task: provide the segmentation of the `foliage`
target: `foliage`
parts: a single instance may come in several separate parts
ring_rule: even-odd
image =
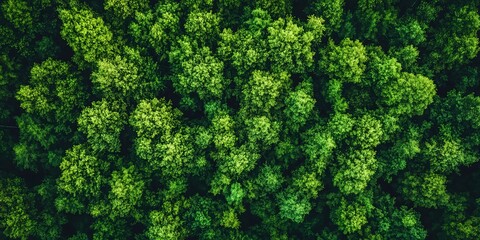
[[[399,1],[395,0],[257,0],[253,1],[223,0],[152,1],[142,0],[5,0],[0,2],[0,239],[82,240],[95,239],[478,239],[480,220],[479,162],[480,156],[480,103],[479,58],[480,2],[476,0]]]

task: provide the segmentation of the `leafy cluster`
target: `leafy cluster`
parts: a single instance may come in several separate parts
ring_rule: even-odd
[[[358,0],[262,0],[250,1],[228,0],[154,0],[2,0],[0,4],[0,239],[84,240],[123,239],[433,239],[477,239],[480,234],[480,60],[479,56],[480,0]]]

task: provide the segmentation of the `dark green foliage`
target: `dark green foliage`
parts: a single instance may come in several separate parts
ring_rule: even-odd
[[[437,208],[448,203],[449,199],[449,195],[446,191],[446,177],[432,172],[427,172],[420,175],[416,175],[407,173],[401,180],[399,192],[403,194],[405,198],[413,202],[416,206],[420,206],[428,208]]]
[[[137,1],[127,0],[106,0],[104,3],[104,7],[106,10],[110,10],[114,12],[114,14],[124,19],[133,15],[138,11],[140,11],[144,10],[148,8],[148,1],[144,0]]]
[[[1,179],[0,202],[0,217],[2,220],[0,226],[4,229],[3,233],[8,237],[18,239],[28,239],[29,236],[34,234],[37,223],[33,218],[34,216],[33,199],[33,195],[29,193],[21,179],[17,178],[12,179],[5,177]]]
[[[17,118],[17,122],[20,128],[20,141],[14,148],[16,155],[15,160],[20,167],[27,169],[36,169],[39,162],[46,166],[51,165],[56,167],[60,164],[61,154],[70,145],[69,143],[74,136],[76,122],[81,109],[83,108],[88,95],[77,73],[73,72],[69,64],[61,61],[49,59],[42,63],[34,65],[30,73],[30,85],[22,85],[18,91],[16,97],[20,103],[20,107],[25,111]],[[37,151],[43,149],[46,151]]]
[[[416,239],[477,239],[480,234],[480,103],[479,58],[480,2],[476,0],[405,0],[257,0],[253,1],[223,0],[150,1],[144,0],[5,0],[0,2],[0,239],[80,240],[127,239]]]
[[[32,22],[33,20],[31,14],[32,9],[28,5],[30,4],[26,1],[7,0],[1,4],[2,9],[5,19],[11,23],[15,28],[24,31],[32,27]]]

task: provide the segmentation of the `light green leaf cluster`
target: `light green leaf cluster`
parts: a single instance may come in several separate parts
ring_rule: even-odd
[[[78,119],[79,130],[86,134],[89,143],[94,151],[101,152],[119,152],[121,148],[120,135],[124,124],[126,123],[124,114],[122,109],[118,109],[119,104],[114,102],[110,103],[105,100],[98,102],[93,102],[91,106],[84,109]]]
[[[112,56],[115,50],[113,35],[109,28],[105,24],[102,18],[96,17],[90,9],[85,9],[83,8],[79,9],[75,7],[75,8],[68,10],[60,10],[59,15],[63,23],[61,34],[62,36],[77,55],[75,55],[82,65],[84,61],[88,64],[93,64],[102,59]]]

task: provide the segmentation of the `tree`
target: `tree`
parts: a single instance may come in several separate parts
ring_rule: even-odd
[[[284,182],[284,179],[281,172],[280,171],[280,167],[276,165],[275,166],[265,165],[261,167],[260,172],[258,176],[255,180],[256,182],[260,187],[260,194],[268,193],[272,193],[276,191],[281,187],[283,182]]]
[[[402,205],[392,196],[381,191],[378,187],[374,192],[376,197],[372,203],[374,207],[369,218],[369,224],[359,232],[350,237],[368,236],[368,238],[394,238],[417,239],[426,239],[427,233],[419,217],[419,213],[412,209]]]
[[[155,93],[163,88],[163,83],[157,75],[158,68],[151,58],[143,57],[138,50],[129,47],[125,47],[124,52],[124,56],[117,56],[112,59],[103,59],[98,62],[98,67],[96,71],[92,73],[92,81],[96,90],[105,98],[112,101],[124,98],[126,100],[132,98],[137,101],[155,96]]]
[[[366,114],[361,117],[357,119],[351,131],[347,140],[350,147],[351,146],[360,149],[370,149],[375,147],[380,144],[384,133],[382,127],[381,122],[370,115]]]
[[[221,225],[226,228],[237,229],[240,227],[240,222],[236,213],[234,210],[234,209],[231,208],[226,211],[224,211],[221,219],[220,222]]]
[[[13,26],[21,31],[27,31],[27,29],[32,28],[33,20],[31,12],[32,10],[27,2],[23,1],[7,0],[1,4],[3,14],[8,21],[13,24]]]
[[[471,94],[466,95],[456,91],[450,91],[445,98],[436,98],[433,104],[430,118],[432,122],[439,127],[443,126],[445,133],[450,134],[457,132],[466,140],[464,144],[466,148],[473,147],[480,144],[480,140],[477,133],[480,126],[480,119],[477,114],[480,110],[480,98]]]
[[[92,149],[97,152],[119,152],[121,149],[120,135],[124,124],[126,123],[124,111],[121,107],[121,104],[109,103],[104,100],[97,102],[93,102],[91,106],[84,109],[78,119],[79,130],[85,133]]]
[[[467,194],[459,194],[457,195],[453,195],[448,204],[445,211],[446,211],[444,220],[441,226],[443,232],[437,235],[440,237],[451,237],[455,238],[457,237],[465,239],[474,239],[479,231],[475,226],[480,220],[478,209],[479,203],[478,197],[475,202],[469,203],[468,198],[472,197]]]
[[[116,15],[124,19],[131,16],[133,14],[137,11],[141,11],[147,8],[149,4],[148,1],[143,0],[141,1],[118,0],[106,0],[104,4],[104,8],[107,10],[112,10],[115,14]]]
[[[122,217],[126,216],[132,212],[139,204],[140,200],[142,196],[143,189],[145,184],[140,175],[133,165],[128,168],[123,168],[119,171],[114,171],[111,178],[110,183],[111,190],[109,195],[110,201],[112,205],[112,218],[115,218],[117,216]]]
[[[284,111],[286,118],[286,122],[288,127],[292,129],[294,132],[298,130],[305,125],[308,120],[312,115],[316,101],[313,95],[313,87],[312,83],[308,81],[304,81],[298,85],[294,91],[290,92],[288,96],[285,100],[286,107]]]
[[[467,4],[463,6],[458,6],[452,5],[452,11],[448,12],[441,21],[442,22],[441,27],[435,29],[435,33],[432,38],[434,42],[428,45],[430,54],[429,53],[427,62],[434,71],[440,71],[443,69],[449,69],[458,64],[462,64],[466,63],[475,57],[479,50],[479,43],[476,35],[480,28],[480,17],[478,13],[472,5]]]
[[[433,98],[436,90],[433,81],[423,76],[405,73],[396,81],[398,82],[392,84],[387,87],[383,88],[382,96],[385,96],[384,102],[392,108],[392,114],[418,115],[421,115],[426,108],[433,102]]]
[[[393,225],[390,232],[389,237],[398,238],[406,238],[421,239],[425,239],[427,234],[425,230],[421,225],[420,220],[417,213],[405,207],[401,207],[399,210],[395,209],[392,215],[392,219],[398,219],[398,221],[392,221]]]
[[[142,159],[146,160],[152,170],[159,171],[166,176],[181,176],[186,173],[192,171],[194,159],[193,139],[189,128],[179,128],[181,112],[170,105],[172,104],[162,99],[153,99],[151,100],[145,100],[140,102],[130,118],[130,123],[133,127],[137,135],[135,142],[136,153]]]
[[[72,65],[58,60],[48,59],[40,64],[34,65],[30,72],[30,85],[22,85],[17,93],[17,98],[21,103],[21,107],[29,114],[51,121],[59,122],[65,124],[73,122],[78,115],[78,108],[82,108],[87,96],[85,90],[80,81],[78,74],[72,70]],[[67,132],[72,130],[63,129]]]
[[[293,73],[298,73],[303,72],[309,69],[313,66],[313,58],[314,54],[311,49],[311,45],[315,37],[320,38],[324,30],[317,26],[315,34],[309,31],[306,31],[301,27],[295,24],[290,20],[279,19],[274,21],[268,29],[268,38],[267,38],[269,49],[270,60],[272,63],[271,69],[275,72],[280,72],[285,71]],[[316,18],[310,18],[310,23],[314,22]]]
[[[245,107],[249,109],[249,112],[266,113],[275,108],[278,108],[279,104],[278,104],[284,96],[284,92],[290,82],[290,76],[285,72],[277,74],[272,74],[267,72],[255,71],[252,74],[252,75],[248,81],[243,87],[242,92],[243,100],[242,102]]]
[[[230,186],[230,190],[228,195],[226,198],[227,202],[231,205],[237,206],[242,205],[242,201],[245,195],[244,191],[242,187],[239,183],[234,183]]]
[[[68,150],[60,165],[61,175],[58,180],[58,188],[69,196],[73,196],[73,199],[86,200],[90,198],[98,197],[101,192],[100,189],[106,184],[106,180],[103,175],[109,168],[110,163],[105,159],[103,160],[91,155],[89,149],[83,145],[76,145],[70,150]]]
[[[280,123],[275,121],[273,122],[265,116],[260,116],[258,117],[254,117],[250,119],[246,120],[246,123],[248,131],[247,136],[248,134],[248,142],[253,143],[266,146],[270,146],[278,142],[279,137],[278,137],[280,130]]]
[[[219,35],[220,31],[220,17],[216,14],[209,12],[196,11],[192,12],[188,15],[184,26],[186,34],[191,37],[191,41],[195,41],[201,46],[212,46],[217,39]]]
[[[296,223],[302,223],[305,215],[309,213],[312,207],[309,201],[305,198],[301,198],[298,194],[292,193],[288,193],[284,194],[281,194],[278,196],[279,200],[280,215],[284,218],[289,219]]]
[[[232,148],[228,155],[224,159],[220,159],[219,166],[219,171],[220,171],[228,175],[237,176],[241,175],[253,170],[260,156],[255,149],[250,148],[246,144],[239,147]]]
[[[256,3],[254,4],[255,8],[260,8],[269,12],[272,16],[277,17],[286,17],[289,11],[290,12],[292,7],[291,2],[286,0],[279,0],[271,1],[259,0],[254,2]]]
[[[448,203],[450,197],[446,190],[446,177],[432,172],[428,172],[421,174],[405,174],[400,183],[399,190],[403,195],[407,199],[413,202],[417,206],[429,208],[438,208]]]
[[[378,162],[378,173],[382,174],[387,181],[392,181],[392,176],[397,175],[399,171],[403,170],[407,167],[407,163],[417,157],[421,151],[421,145],[422,129],[418,127],[414,126],[407,126],[404,130],[401,136],[396,135],[395,140],[390,148],[383,150],[378,152],[377,156]]]
[[[333,156],[333,152],[337,145],[333,137],[325,130],[314,127],[305,132],[304,139],[305,143],[302,147],[309,164],[313,166],[316,172],[321,175],[331,160]]]
[[[32,204],[34,195],[28,192],[28,190],[25,186],[23,181],[19,178],[7,178],[2,176],[0,183],[0,217],[1,221],[0,225],[6,237],[13,238],[27,239],[34,234],[38,223],[34,219],[35,213]]]
[[[361,230],[364,225],[368,223],[367,216],[373,209],[372,201],[366,196],[361,196],[357,198],[357,200],[350,201],[343,197],[333,193],[328,196],[328,201],[327,203],[332,210],[330,214],[331,220],[338,226],[340,231],[344,234],[350,234]]]
[[[183,222],[178,215],[180,214],[179,210],[182,210],[182,202],[178,201],[173,203],[167,202],[163,204],[163,211],[153,211],[149,213],[150,222],[149,227],[146,233],[146,237],[153,239],[175,239],[184,238],[186,234],[186,231],[183,226]]]
[[[354,21],[359,21],[356,33],[358,38],[372,41],[376,41],[382,38],[379,36],[386,36],[389,32],[388,30],[393,27],[398,20],[398,8],[395,8],[395,1],[391,0],[384,0],[374,1],[366,0],[362,0],[358,2],[358,7],[354,14]]]
[[[190,39],[186,38],[181,40],[178,42],[179,46],[171,51],[169,57],[170,61],[174,66],[175,71],[177,74],[173,79],[175,90],[182,95],[187,96],[193,93],[197,93],[201,100],[205,100],[216,99],[220,98],[223,92],[229,83],[222,75],[224,66],[222,62],[216,58],[208,47],[202,47],[196,48],[195,45],[190,42]]]
[[[30,84],[21,86],[16,95],[17,100],[20,102],[20,106],[25,112],[17,118],[18,125],[22,126],[21,137],[21,141],[16,145],[14,149],[16,153],[16,163],[26,169],[37,169],[38,163],[42,162],[55,167],[60,164],[63,150],[65,151],[75,132],[76,118],[80,115],[80,110],[84,105],[88,96],[80,81],[78,74],[72,70],[71,64],[57,60],[49,59],[39,64],[34,65],[30,72]],[[40,153],[41,149],[47,150],[49,154],[44,154]]]
[[[340,192],[347,194],[358,194],[362,192],[367,186],[372,177],[375,173],[377,166],[377,161],[375,157],[375,151],[371,150],[365,150],[351,150],[337,157],[339,164],[339,169],[335,171],[335,174],[333,178],[333,184],[339,188]]]
[[[90,226],[93,231],[93,238],[91,239],[97,240],[110,238],[108,239],[127,239],[131,238],[131,233],[126,226],[127,225],[126,221],[122,219],[118,219],[114,220],[106,218],[97,218],[94,223]]]
[[[75,60],[80,66],[91,65],[102,59],[111,57],[116,48],[114,44],[113,34],[105,24],[102,18],[96,17],[90,9],[82,8],[75,6],[71,9],[64,9],[60,10],[59,16],[63,23],[61,35],[73,50],[75,54]]]
[[[266,38],[267,34],[267,28],[272,22],[270,15],[266,12],[260,9],[256,9],[251,12],[251,17],[245,23],[247,26],[243,29],[241,29],[234,33],[231,29],[225,29],[221,34],[221,40],[219,43],[218,53],[222,58],[222,60],[230,62],[235,69],[240,75],[255,70],[265,70],[268,56],[268,51]]]
[[[159,4],[154,15],[159,17],[154,18],[150,13],[137,13],[136,18],[139,24],[133,23],[131,24],[131,28],[134,32],[134,36],[141,39],[149,35],[148,41],[150,46],[154,48],[160,59],[168,59],[168,53],[172,44],[180,32],[179,26],[180,22],[180,7],[178,3],[172,2],[167,2],[164,4]],[[147,28],[143,32],[140,28]]]
[[[425,160],[429,162],[432,169],[437,172],[448,173],[454,171],[458,171],[458,167],[464,165],[468,165],[472,164],[478,160],[478,156],[475,152],[465,148],[463,143],[461,139],[453,133],[444,128],[440,128],[440,136],[429,141],[425,143],[425,149],[423,152]]]
[[[368,59],[365,48],[360,41],[353,41],[347,38],[336,45],[331,40],[328,44],[328,47],[320,54],[321,58],[319,62],[319,66],[322,72],[324,72],[330,79],[340,81],[343,83],[360,83],[362,74],[365,70],[365,64]]]
[[[426,41],[426,25],[421,24],[420,22],[415,19],[411,18],[404,21],[400,21],[395,28],[395,32],[396,38],[393,42],[392,45],[406,46],[409,45],[417,46]]]
[[[342,21],[342,17],[344,13],[343,9],[345,4],[344,0],[330,0],[328,1],[314,1],[308,10],[309,13],[322,18],[325,20],[325,24],[326,30],[329,33],[335,32],[339,30]]]
[[[237,141],[237,137],[235,134],[234,125],[235,127],[235,120],[226,112],[220,110],[216,110],[219,112],[214,113],[211,122],[211,130],[214,134],[212,140],[215,146],[218,151],[223,152],[233,148]]]

